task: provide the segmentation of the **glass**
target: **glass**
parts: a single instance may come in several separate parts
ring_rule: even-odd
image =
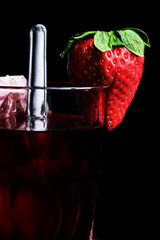
[[[105,89],[100,87],[75,88],[67,86],[56,86],[43,89],[37,88],[39,90],[45,90],[47,94],[47,115],[42,118],[38,116],[27,117],[28,94],[31,90],[30,88],[14,87],[0,87],[0,239],[3,240],[66,240],[70,239],[79,240],[87,240],[92,237],[98,173],[100,168],[104,115],[104,105]]]

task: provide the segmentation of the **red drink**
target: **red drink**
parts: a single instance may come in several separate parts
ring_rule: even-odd
[[[35,131],[28,129],[24,114],[20,113],[13,113],[5,119],[1,119],[0,136],[0,240],[67,240],[71,239],[78,240],[88,240],[90,236],[93,219],[93,213],[95,201],[96,189],[96,180],[101,159],[100,155],[102,128],[95,116],[99,117],[97,106],[92,98],[91,111],[80,110],[80,107],[84,106],[84,97],[82,102],[79,90],[72,90],[71,99],[76,97],[76,113],[62,113],[58,110],[51,113],[52,106],[58,108],[53,100],[58,97],[54,92],[52,101],[48,92],[48,121],[46,131]],[[93,96],[100,101],[100,89],[97,91],[93,90]],[[63,112],[68,108],[63,105]],[[64,88],[60,93],[66,91]],[[62,108],[61,103],[59,103],[60,108]],[[73,108],[73,104],[68,105]],[[16,118],[17,121],[11,121]],[[86,116],[87,112],[89,116]]]
[[[12,131],[8,130],[0,132],[0,144],[1,148],[0,155],[0,167],[1,171],[0,192],[0,240],[16,239],[15,240],[31,239],[38,240],[42,239],[46,240],[57,239],[88,239],[91,225],[95,192],[95,182],[99,161],[99,149],[100,127],[93,129],[85,129],[39,132],[34,132]]]

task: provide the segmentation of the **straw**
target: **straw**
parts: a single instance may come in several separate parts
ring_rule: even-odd
[[[47,110],[47,96],[46,89],[47,85],[46,56],[46,49],[47,31],[45,27],[45,26],[38,24],[31,28],[30,35],[30,52],[29,73],[29,78],[28,85],[29,89],[28,94],[28,128],[31,130],[45,130],[47,122],[46,120]]]

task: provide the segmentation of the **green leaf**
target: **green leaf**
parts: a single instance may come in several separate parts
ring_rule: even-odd
[[[112,34],[113,40],[113,45],[116,46],[124,46],[124,45],[118,36],[113,32]]]
[[[146,46],[150,47],[150,44],[149,39],[146,33],[143,31],[137,28],[128,28],[129,30],[133,30],[135,32],[141,37],[143,41]]]
[[[120,34],[121,38],[122,41],[126,48],[135,54],[139,56],[144,56],[144,50],[145,46],[143,41],[142,39],[135,31],[126,29],[127,30],[123,29],[125,30],[118,30],[117,32]]]
[[[103,52],[108,51],[112,49],[113,40],[112,36],[112,32],[97,31],[95,35],[94,36],[94,44],[99,50]]]
[[[70,48],[74,41],[74,39],[73,38],[69,39],[69,40],[64,50],[60,55],[61,58],[64,58],[65,55]]]

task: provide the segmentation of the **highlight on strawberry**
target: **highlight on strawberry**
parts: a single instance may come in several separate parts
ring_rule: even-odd
[[[69,49],[67,69],[70,80],[73,86],[106,86],[107,90],[106,99],[105,124],[108,130],[112,130],[121,123],[127,110],[131,103],[137,90],[139,84],[141,80],[144,68],[144,56],[145,46],[150,47],[149,39],[146,33],[139,29],[135,28],[123,28],[125,29],[107,32],[103,31],[90,31],[80,34],[76,34],[70,38],[65,50],[62,52],[61,57],[65,56]]]

